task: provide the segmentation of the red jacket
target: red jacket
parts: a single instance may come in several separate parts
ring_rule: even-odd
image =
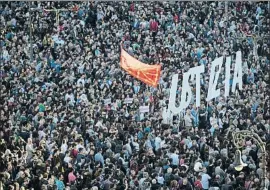
[[[130,11],[133,12],[135,11],[135,4],[133,2],[130,6]]]
[[[175,23],[177,23],[179,20],[178,14],[177,16],[176,14],[173,18]]]
[[[158,30],[158,25],[157,21],[151,21],[150,24],[150,31],[152,31],[157,32]]]
[[[72,155],[75,159],[77,157],[78,153],[79,152],[75,149],[72,149]]]
[[[198,189],[202,189],[202,186],[201,181],[197,180],[194,182],[194,186]]]

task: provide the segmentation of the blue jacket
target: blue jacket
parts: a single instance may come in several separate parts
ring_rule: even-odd
[[[63,182],[59,180],[56,180],[55,183],[57,187],[57,190],[64,190],[65,188],[65,186]]]
[[[96,153],[98,154],[95,154],[94,158],[96,162],[101,162],[102,166],[104,166],[104,158],[102,154],[100,153]]]

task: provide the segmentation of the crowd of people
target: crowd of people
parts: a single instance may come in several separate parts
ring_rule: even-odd
[[[241,189],[250,190],[269,189],[270,166],[269,159],[263,160],[262,151],[252,137],[244,139],[241,146],[242,160],[247,166],[240,172],[235,170],[233,165],[236,149],[230,138],[231,131],[248,130],[258,134],[265,144],[268,152],[270,137],[270,100],[269,96],[270,52],[270,12],[268,2],[175,2],[47,2],[0,2],[1,37],[0,42],[0,140],[0,189],[15,190],[35,189],[48,190],[80,189],[103,190],[115,189],[122,190],[208,190],[212,189],[231,190]],[[206,65],[206,71],[201,78],[201,107],[195,107],[193,98],[189,107],[182,113],[172,118],[169,122],[161,115],[168,104],[171,77],[174,73],[179,73],[179,89],[177,93],[180,98],[182,76],[188,69],[202,64]],[[206,103],[205,98],[207,93],[209,77],[209,67],[214,59],[231,55],[233,66],[237,50],[242,52],[243,68],[243,89],[224,98],[223,81],[225,77],[222,70],[218,83],[222,96]],[[119,67],[120,53],[120,44],[132,56],[146,64],[162,64],[162,71],[158,87],[154,88],[146,85],[128,74]],[[150,106],[149,113],[140,113],[139,106]],[[196,87],[191,83],[193,92]]]

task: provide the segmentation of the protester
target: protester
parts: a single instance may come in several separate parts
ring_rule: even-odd
[[[269,33],[270,21],[268,2],[228,2],[226,7],[224,2],[62,2],[0,2],[1,33],[0,72],[1,85],[0,114],[1,159],[0,170],[1,189],[105,189],[153,189],[224,189],[259,189],[264,186],[269,190],[269,161],[265,181],[263,177],[264,160],[258,144],[250,138],[244,139],[242,148],[243,162],[249,165],[238,173],[233,166],[236,148],[231,141],[230,131],[241,130],[249,130],[257,133],[266,144],[270,141],[270,101],[269,97],[270,49]],[[171,76],[178,72],[180,85],[184,74],[188,69],[201,64],[205,65],[206,71],[201,77],[201,106],[197,108],[193,97],[190,106],[183,112],[168,121],[163,119],[163,110],[168,105]],[[224,97],[224,69],[218,81],[218,86],[221,90],[220,98],[206,102],[211,62],[219,57],[232,55],[232,68],[234,68],[236,51],[242,51],[243,69],[243,89]],[[120,43],[130,55],[146,64],[162,64],[162,72],[158,87],[153,88],[137,80],[120,68]],[[139,113],[139,106],[150,106],[150,113]],[[182,90],[179,85],[177,93],[179,98]],[[251,34],[256,34],[257,38],[252,38]],[[193,93],[196,87],[191,84]],[[59,18],[56,14],[59,9]]]

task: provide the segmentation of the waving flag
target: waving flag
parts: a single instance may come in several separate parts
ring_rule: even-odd
[[[122,48],[121,51],[120,66],[127,72],[134,77],[151,86],[156,87],[157,87],[158,82],[160,77],[161,67],[161,65],[151,65],[145,64],[139,61],[131,56]]]

